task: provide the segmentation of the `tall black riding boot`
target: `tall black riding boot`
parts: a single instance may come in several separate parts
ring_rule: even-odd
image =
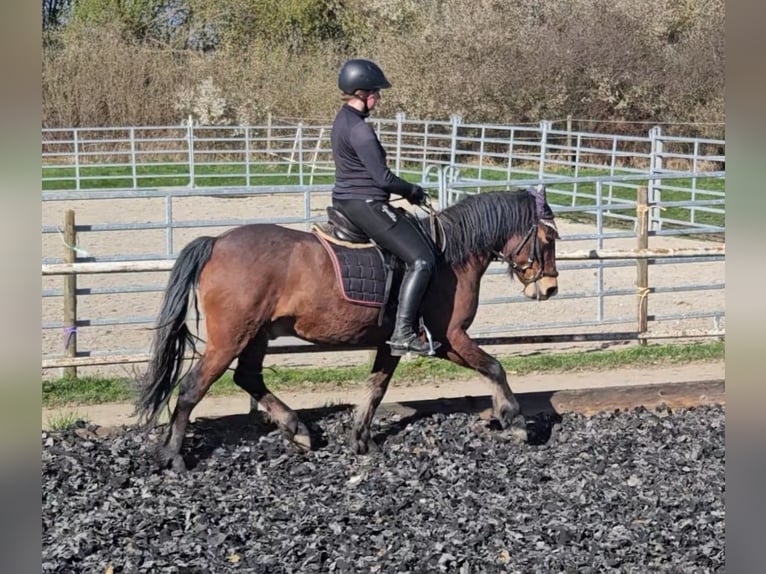
[[[392,355],[397,356],[403,356],[409,352],[419,355],[429,355],[431,350],[429,343],[419,339],[414,329],[414,325],[418,317],[418,311],[423,295],[427,288],[432,271],[425,265],[420,265],[418,260],[413,267],[405,272],[400,289],[395,327],[389,343]],[[433,343],[434,350],[440,345],[437,341]]]

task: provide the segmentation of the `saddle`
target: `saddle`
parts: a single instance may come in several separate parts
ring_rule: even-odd
[[[364,231],[359,228],[341,212],[331,205],[326,208],[328,219],[325,229],[327,233],[339,241],[355,245],[374,244]],[[440,252],[444,250],[445,239],[442,228],[438,225],[438,221],[433,214],[429,220],[430,224],[427,230],[422,221],[416,217],[412,213],[400,208],[394,208],[403,216],[409,219],[421,233],[436,252]]]
[[[350,302],[370,306],[381,307],[377,324],[382,325],[387,311],[394,308],[399,284],[404,271],[405,263],[393,254],[383,250],[368,237],[364,231],[359,228],[337,209],[332,206],[327,207],[328,222],[324,224],[313,224],[312,231],[327,251],[333,263],[338,283],[345,299]],[[434,245],[430,235],[415,216],[403,209],[401,209],[402,215],[411,219],[430,244]]]
[[[367,235],[342,213],[333,206],[328,206],[326,209],[328,217],[328,230],[331,235],[342,241],[354,244],[373,244]]]

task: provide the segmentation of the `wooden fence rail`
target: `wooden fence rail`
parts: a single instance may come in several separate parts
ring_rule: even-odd
[[[628,250],[606,249],[575,250],[556,254],[556,261],[636,259],[640,260],[653,259],[725,256],[725,245],[711,247],[666,249],[638,249]],[[92,262],[76,263],[42,264],[41,269],[43,276],[140,272],[155,272],[168,271],[173,267],[174,260],[147,260],[128,262]]]

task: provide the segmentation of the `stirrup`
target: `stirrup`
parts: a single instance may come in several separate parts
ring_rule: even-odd
[[[403,356],[409,353],[422,356],[431,356],[435,355],[435,351],[440,347],[441,343],[434,341],[429,338],[428,342],[421,341],[414,332],[411,336],[403,340],[391,340],[387,341],[391,348],[391,356]]]

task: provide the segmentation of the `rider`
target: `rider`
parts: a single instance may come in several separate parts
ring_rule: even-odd
[[[410,352],[423,355],[430,352],[429,344],[418,338],[414,328],[422,298],[428,286],[435,263],[435,256],[431,247],[412,222],[389,205],[390,193],[402,196],[415,206],[425,202],[425,193],[422,187],[408,182],[392,173],[386,163],[386,154],[374,130],[365,120],[380,98],[380,90],[392,87],[380,67],[372,61],[364,59],[352,59],[345,62],[339,71],[338,82],[344,103],[338,112],[333,124],[331,139],[336,179],[332,194],[332,205],[367,234],[377,245],[401,258],[407,266],[400,289],[395,327],[389,343],[393,355],[400,356]]]

